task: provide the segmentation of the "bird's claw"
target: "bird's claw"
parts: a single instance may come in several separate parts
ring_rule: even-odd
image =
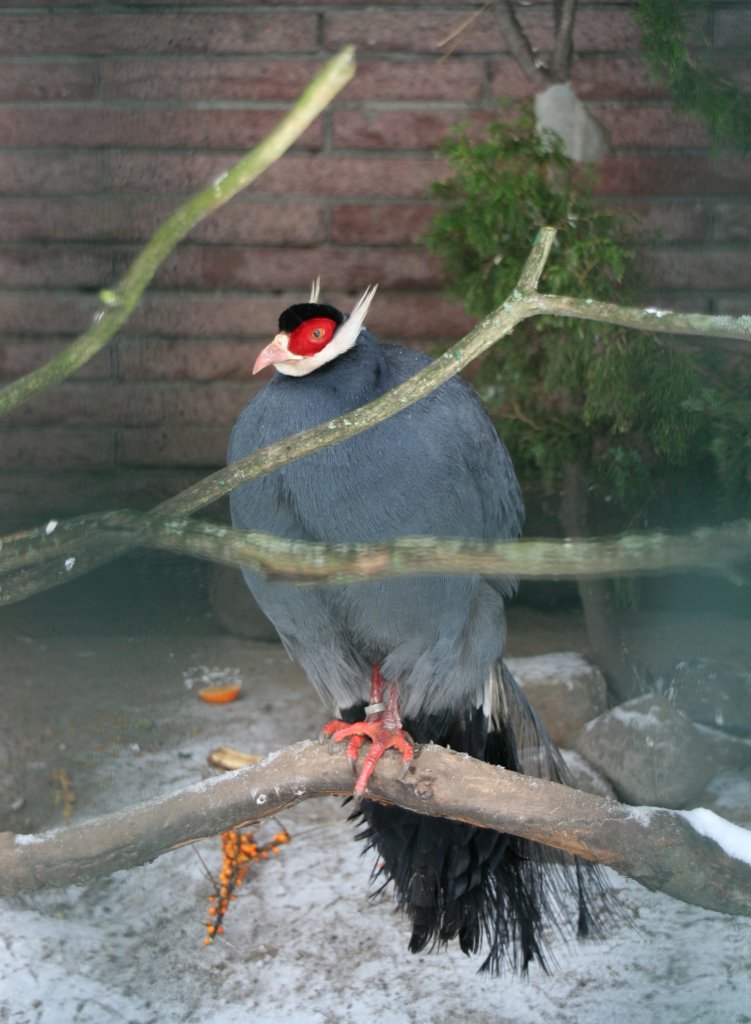
[[[354,772],[357,773],[357,759],[365,739],[371,740],[371,744],[358,775],[353,794],[356,805],[363,799],[368,783],[377,763],[387,750],[392,748],[402,752],[403,772],[408,771],[413,761],[414,751],[412,739],[402,728],[387,724],[380,720],[349,724],[339,721],[333,721],[324,726],[323,732],[334,744],[348,740],[346,753]]]

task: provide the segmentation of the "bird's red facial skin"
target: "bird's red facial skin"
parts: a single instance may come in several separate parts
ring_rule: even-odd
[[[331,340],[337,328],[335,321],[329,318],[323,317],[308,320],[298,326],[290,333],[288,347],[290,352],[300,356],[309,356],[321,351]]]

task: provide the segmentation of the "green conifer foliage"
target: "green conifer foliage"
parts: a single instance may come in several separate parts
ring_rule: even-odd
[[[715,143],[732,146],[742,152],[748,152],[751,147],[751,98],[724,70],[711,62],[707,39],[697,29],[702,14],[710,9],[708,2],[691,4],[681,0],[641,0],[635,15],[641,31],[644,52],[658,78],[666,83],[674,98],[676,109],[697,114],[704,120]]]
[[[585,473],[593,496],[620,510],[615,522],[609,514],[608,529],[641,523],[680,525],[739,513],[751,507],[751,402],[751,360],[740,356],[732,374],[726,373],[727,354],[688,357],[660,339],[612,325],[562,318],[537,318],[524,322],[494,347],[473,378],[503,433],[523,477],[541,479],[550,487],[560,483],[565,465],[576,465]],[[531,112],[513,121],[492,123],[481,141],[472,141],[461,128],[443,146],[453,174],[434,191],[446,204],[433,220],[426,242],[443,261],[450,289],[476,318],[496,308],[512,291],[539,228],[547,224],[558,228],[557,241],[539,288],[544,291],[633,305],[639,278],[627,221],[592,198],[592,182],[564,156],[557,135],[537,132]]]

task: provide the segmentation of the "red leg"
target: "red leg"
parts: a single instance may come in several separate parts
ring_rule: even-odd
[[[338,743],[348,738],[347,755],[354,765],[362,745],[367,738],[372,742],[356,781],[353,795],[359,800],[364,796],[367,784],[378,761],[389,747],[401,751],[404,765],[413,760],[413,747],[411,739],[403,729],[400,717],[397,686],[393,683],[390,689],[387,704],[383,704],[384,684],[379,665],[374,664],[371,676],[371,703],[366,710],[366,721],[349,724],[336,720],[327,724],[323,731]]]

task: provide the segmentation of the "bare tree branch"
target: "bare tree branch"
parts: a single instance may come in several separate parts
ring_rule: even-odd
[[[150,239],[117,286],[100,292],[102,307],[94,316],[91,327],[58,356],[41,367],[0,390],[0,417],[32,396],[65,379],[102,349],[129,318],[160,265],[196,224],[219,208],[241,191],[282,156],[349,81],[355,72],[354,47],[348,46],[328,62],[277,127],[262,142],[211,184],[192,197],[171,216]]]
[[[514,58],[527,76],[539,91],[551,84],[551,76],[540,59],[536,54],[516,15],[514,8],[510,0],[496,0],[493,11],[497,23]]]
[[[225,495],[243,483],[274,470],[287,463],[354,436],[410,406],[456,374],[526,318],[538,315],[561,315],[610,322],[655,333],[681,333],[743,340],[751,353],[751,318],[678,313],[663,310],[622,307],[595,300],[540,294],[536,289],[555,239],[555,229],[541,229],[511,297],[456,344],[414,376],[376,400],[325,423],[283,439],[207,477],[153,509],[151,522],[187,515]],[[6,575],[0,584],[0,602],[8,603],[87,572],[138,545],[140,539],[101,534],[89,522],[90,529],[80,529],[76,537],[71,536],[63,560],[48,566],[29,564]],[[6,547],[0,548],[0,574],[8,568]],[[40,558],[47,557],[40,548]]]
[[[493,542],[418,536],[377,544],[328,544],[291,540],[264,533],[239,530],[204,521],[188,519],[163,519],[152,514],[127,511],[91,514],[57,524],[53,531],[40,527],[0,539],[3,566],[17,571],[46,559],[51,577],[65,570],[66,554],[80,536],[114,536],[117,544],[147,546],[251,569],[276,580],[301,584],[346,584],[370,579],[439,574],[462,574],[567,579],[644,575],[693,569],[723,574],[737,581],[733,567],[751,558],[751,521],[741,520],[714,528],[702,527],[678,536],[655,532],[594,539],[528,540]],[[13,598],[0,591],[0,605]]]
[[[565,82],[570,79],[573,50],[573,34],[578,0],[555,0],[554,12],[555,34],[555,41],[550,63],[550,78],[556,82]]]
[[[528,299],[534,308],[534,315],[555,315],[610,323],[654,334],[673,334],[703,337],[703,346],[723,347],[717,343],[729,340],[737,340],[743,343],[740,350],[751,356],[751,316],[747,315],[738,317],[695,313],[683,313],[651,307],[646,308],[621,306],[593,299],[582,299],[540,293],[536,293]]]
[[[369,784],[369,798],[423,813],[454,819],[520,836],[605,864],[651,888],[707,909],[751,916],[751,865],[726,853],[718,843],[698,833],[680,812],[651,808],[633,808],[553,783],[511,772],[429,744],[421,749],[410,773],[403,779],[400,757],[384,756]],[[259,763],[95,820],[33,836],[0,835],[0,896],[84,882],[149,861],[181,845],[268,817],[302,800],[322,796],[350,794],[353,776],[344,752],[309,740],[272,754]],[[751,844],[751,835],[738,828],[736,832]]]

